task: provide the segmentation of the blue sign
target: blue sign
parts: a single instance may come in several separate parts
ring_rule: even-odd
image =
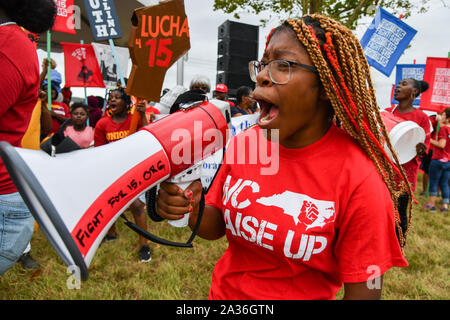
[[[374,19],[368,29],[363,36],[361,40],[361,44],[367,60],[370,65],[382,73],[389,77],[403,52],[407,47],[417,31],[379,6],[379,8]]]
[[[99,41],[107,40],[122,37],[122,31],[120,26],[118,17],[112,0],[84,0],[85,6],[89,20],[90,25],[94,40]]]
[[[397,86],[399,82],[403,79],[405,79],[410,78],[418,80],[423,80],[425,69],[425,64],[398,64],[396,67],[396,75],[395,86]],[[420,96],[413,101],[413,105],[420,105]],[[392,99],[391,104],[397,104],[399,103],[393,96]]]

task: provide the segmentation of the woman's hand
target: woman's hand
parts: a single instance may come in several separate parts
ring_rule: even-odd
[[[47,97],[47,92],[46,92],[42,90],[39,91],[39,97],[38,95],[39,99],[41,99],[43,101],[47,101],[48,95]]]
[[[142,114],[145,114],[147,106],[147,104],[145,100],[140,100],[136,105],[136,111],[137,111]]]
[[[140,114],[141,122],[141,127],[148,125],[148,120],[146,114],[147,105],[147,101],[142,99],[139,99],[135,106],[135,111],[133,112],[137,112]]]
[[[426,155],[426,152],[427,148],[425,144],[423,143],[419,143],[416,145],[416,149],[417,157],[420,157]]]
[[[199,206],[202,194],[202,184],[198,181],[193,181],[184,191],[175,184],[166,182],[161,183],[159,192],[157,198],[157,212],[162,218],[172,220],[181,219],[185,213],[190,213],[189,220],[189,226],[192,230],[197,222],[199,211]],[[218,209],[213,206],[205,205],[201,223],[198,230],[198,236],[210,240],[217,240],[225,234],[225,224],[222,213]]]
[[[162,218],[170,220],[177,220],[182,218],[186,213],[190,213],[196,218],[198,214],[198,209],[201,198],[202,190],[202,184],[198,181],[194,181],[183,191],[180,187],[173,183],[163,182],[160,185],[160,189],[157,198],[157,212]]]

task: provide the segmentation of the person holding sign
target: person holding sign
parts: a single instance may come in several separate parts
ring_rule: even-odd
[[[124,87],[120,87],[111,91],[108,98],[106,116],[99,120],[96,125],[94,132],[94,147],[101,146],[119,140],[128,136],[133,116],[130,112],[131,101],[131,97],[126,94]],[[137,225],[146,231],[147,228],[145,209],[145,202],[138,199],[133,202],[130,207]],[[151,260],[151,254],[147,239],[139,235],[140,248],[139,251],[139,260],[142,262],[147,262]],[[136,112],[138,112],[141,120],[138,124],[138,128],[148,125],[148,121],[145,113],[146,109],[145,101],[136,104]],[[115,240],[117,236],[114,224],[105,236],[105,240],[110,241]]]
[[[406,173],[413,192],[416,190],[417,177],[420,164],[420,158],[426,154],[430,143],[430,122],[428,116],[422,111],[413,107],[413,102],[420,94],[428,89],[428,83],[424,81],[409,78],[407,79],[402,79],[394,90],[394,98],[399,102],[398,106],[386,108],[385,110],[402,119],[415,122],[421,127],[422,127],[425,133],[425,142],[416,145],[417,156],[408,162],[402,165]],[[404,191],[398,198],[400,218],[401,218],[401,225],[404,233],[407,228],[408,222],[408,212],[409,195]],[[399,175],[396,179],[400,179]]]
[[[206,201],[198,235],[206,239],[214,240],[226,235],[229,246],[214,268],[209,299],[334,299],[338,291],[344,286],[344,299],[377,299],[381,297],[383,273],[395,266],[407,266],[395,233],[396,228],[402,234],[399,224],[397,211],[395,174],[400,173],[406,181],[406,176],[397,159],[394,164],[384,150],[384,140],[393,150],[376,101],[369,68],[359,41],[348,28],[325,16],[314,14],[297,20],[289,19],[270,33],[262,60],[249,62],[250,77],[257,84],[253,94],[261,109],[258,125],[235,136],[228,145],[224,161],[206,196]],[[174,220],[186,212],[191,212],[189,226],[193,227],[197,221],[202,185],[196,180],[184,190],[173,184],[162,182],[157,201],[157,212],[162,218]],[[279,167],[274,175],[262,170],[268,165],[262,160],[243,163],[236,162],[235,157],[253,155],[261,149],[272,150],[278,148]],[[411,193],[409,186],[404,180],[403,188]],[[238,139],[250,141],[244,144],[237,143]]]

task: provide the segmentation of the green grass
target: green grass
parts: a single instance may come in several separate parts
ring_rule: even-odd
[[[119,235],[118,240],[104,244],[97,250],[89,269],[90,273],[87,281],[81,282],[80,289],[68,289],[67,282],[70,276],[66,267],[46,239],[40,229],[36,231],[32,240],[32,255],[42,264],[39,270],[25,271],[18,263],[0,278],[0,300],[9,299],[82,299],[161,299],[174,300],[178,299],[193,300],[207,299],[210,285],[212,271],[216,262],[227,247],[226,238],[215,241],[207,241],[197,237],[194,241],[194,249],[172,248],[151,243],[152,261],[148,263],[139,263],[137,254],[138,248],[138,236],[119,219],[116,224]],[[403,268],[393,268],[386,272],[383,283],[383,299],[402,300],[450,300],[450,214],[438,211],[434,213],[426,212],[422,208],[426,198],[417,196],[420,203],[414,207],[411,228],[408,235],[408,242],[404,252],[410,266]],[[190,236],[190,232],[171,227],[166,222],[158,223],[149,222],[149,231],[162,237],[173,240],[184,241]],[[342,289],[336,297],[342,298]]]

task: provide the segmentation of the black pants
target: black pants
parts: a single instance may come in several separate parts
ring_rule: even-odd
[[[407,193],[402,193],[398,198],[398,208],[400,219],[400,225],[403,235],[404,236],[408,226],[408,212],[409,198],[409,194]],[[397,237],[399,240],[399,236],[398,231],[396,228]]]

